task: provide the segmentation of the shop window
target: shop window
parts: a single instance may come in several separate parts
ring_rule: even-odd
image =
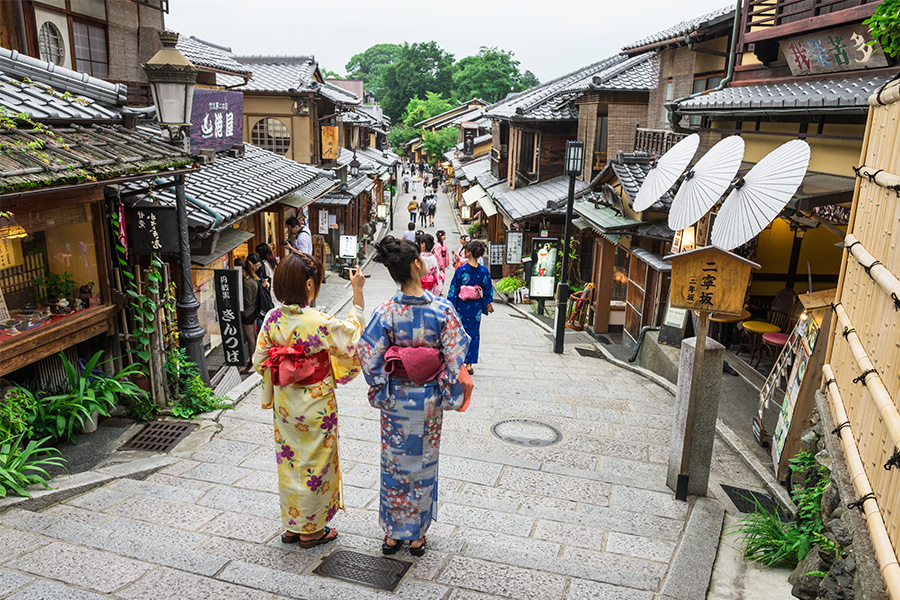
[[[54,23],[47,21],[42,24],[39,30],[39,50],[41,59],[47,62],[57,65],[62,65],[65,57],[64,46],[61,33]]]
[[[106,31],[103,27],[77,21],[73,21],[75,69],[80,72],[101,78],[109,76]]]
[[[257,122],[253,127],[251,131],[251,143],[257,146],[281,155],[285,155],[290,147],[290,134],[287,127],[280,120],[273,118],[266,118]]]
[[[629,253],[623,249],[616,247],[613,275],[613,281],[611,295],[611,301],[625,301],[627,295],[628,283]]]
[[[536,150],[537,136],[536,132],[530,131],[522,131],[520,135],[520,140],[518,160],[518,170],[523,173],[532,175],[535,171]]]
[[[82,205],[61,209],[15,215],[17,226],[12,234],[4,228],[5,235],[0,235],[0,344],[16,336],[25,335],[43,326],[66,318],[83,310],[97,306],[101,303],[98,274],[97,251],[94,234],[93,220],[89,206]]]

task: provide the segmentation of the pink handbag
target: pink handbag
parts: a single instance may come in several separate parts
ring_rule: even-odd
[[[466,301],[477,300],[483,298],[483,292],[481,286],[473,285],[461,285],[459,295],[460,300]]]

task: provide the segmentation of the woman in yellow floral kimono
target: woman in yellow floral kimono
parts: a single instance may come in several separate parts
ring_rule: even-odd
[[[338,533],[326,525],[343,505],[338,450],[338,414],[335,393],[336,384],[346,384],[360,373],[360,364],[355,348],[365,327],[362,290],[365,280],[358,268],[351,278],[355,302],[346,321],[336,319],[308,306],[314,302],[321,285],[323,269],[318,260],[306,254],[292,254],[283,259],[276,270],[273,282],[283,304],[268,312],[259,336],[252,364],[263,377],[262,408],[274,408],[274,431],[282,519],[286,532],[281,536],[284,543],[298,543],[306,548],[330,542]]]

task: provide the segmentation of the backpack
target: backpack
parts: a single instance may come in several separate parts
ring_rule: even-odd
[[[269,280],[269,278],[267,277],[259,281],[257,296],[257,317],[260,319],[264,319],[266,315],[271,309],[275,308],[271,295],[270,289],[265,288],[262,284],[262,280]]]

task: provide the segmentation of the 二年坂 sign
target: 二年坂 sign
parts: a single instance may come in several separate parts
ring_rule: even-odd
[[[191,119],[191,149],[193,154],[202,149],[211,149],[218,151],[229,149],[235,144],[243,141],[243,94],[239,92],[230,92],[218,90],[195,89]]]
[[[743,308],[751,268],[760,268],[757,264],[737,255],[712,246],[708,246],[667,256],[665,260],[671,260],[672,264],[670,294],[670,307],[726,314],[740,314]]]

